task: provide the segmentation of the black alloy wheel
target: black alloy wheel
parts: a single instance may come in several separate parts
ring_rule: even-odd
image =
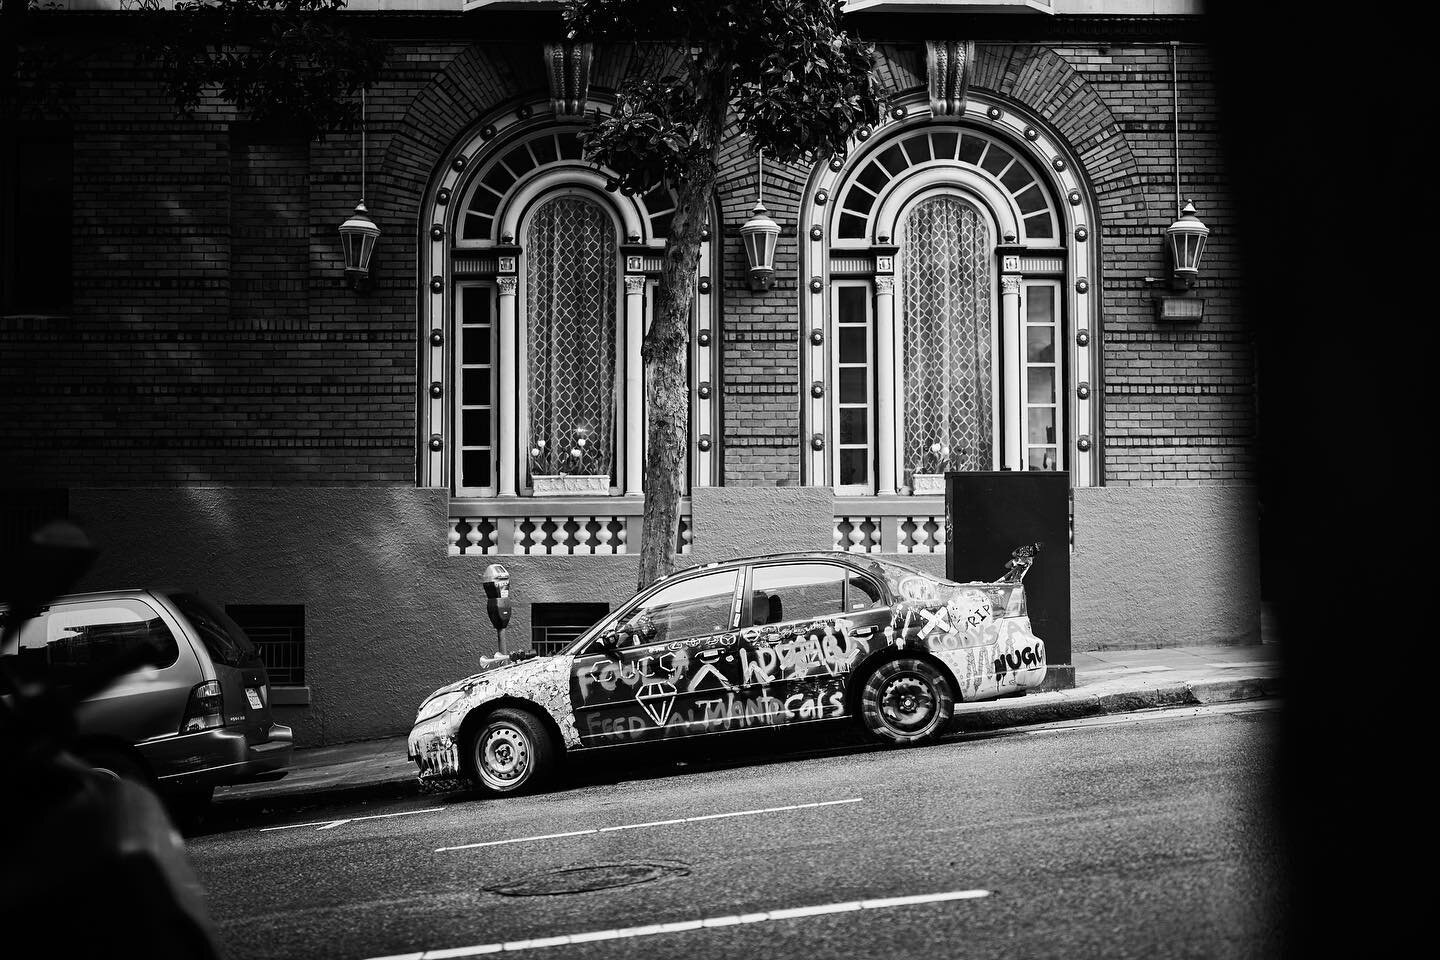
[[[949,681],[936,667],[925,661],[912,658],[899,658],[880,665],[867,679],[861,691],[860,716],[869,734],[878,740],[899,745],[919,743],[934,739],[947,728],[953,715],[954,695]]]
[[[551,735],[538,718],[526,711],[512,708],[500,708],[487,716],[476,728],[467,748],[467,772],[474,785],[486,793],[500,795],[518,793],[535,787],[544,781],[552,767],[556,750]]]

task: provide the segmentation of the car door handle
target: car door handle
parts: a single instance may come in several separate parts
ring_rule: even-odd
[[[853,629],[849,632],[849,636],[855,639],[864,639],[869,637],[875,633],[875,626],[864,627]]]

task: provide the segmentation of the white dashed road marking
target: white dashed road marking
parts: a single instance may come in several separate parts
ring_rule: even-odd
[[[319,830],[329,830],[350,823],[360,821],[393,818],[440,811],[445,808],[427,808],[422,810],[406,811],[381,815],[373,815],[339,819],[327,821],[319,821],[261,828],[261,832],[290,829],[305,827],[313,827]]]
[[[654,821],[539,835],[480,842],[462,845],[436,848],[436,853],[556,839],[619,831],[697,822],[711,820],[808,809],[861,802],[863,798],[848,799],[809,803]]]
[[[527,950],[608,940],[618,940],[720,927],[802,918],[855,911],[887,909],[922,904],[983,898],[991,895],[989,890],[962,890],[937,893],[826,904],[633,927],[591,931],[565,935],[417,952],[370,959],[375,960],[438,960]]]

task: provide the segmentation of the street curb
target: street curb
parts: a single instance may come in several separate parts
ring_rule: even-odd
[[[332,803],[404,798],[421,795],[422,789],[418,777],[326,786],[302,792],[278,793],[249,796],[216,797],[212,805],[213,813],[226,817],[268,812],[291,811],[308,807]]]
[[[991,705],[988,709],[956,714],[955,729],[960,732],[976,732],[1157,709],[1266,698],[1280,695],[1280,685],[1277,678],[1242,678],[1190,683],[1186,682],[1162,685],[1147,690],[1095,695],[1068,696],[1050,701]]]
[[[1067,696],[1041,702],[1038,697],[1028,702],[985,704],[983,709],[957,714],[950,735],[970,733],[1167,708],[1279,697],[1281,690],[1280,678],[1271,677],[1173,683],[1141,691],[1094,695]],[[416,777],[394,777],[384,780],[326,786],[307,791],[246,796],[216,797],[212,810],[215,820],[262,813],[292,811],[321,804],[414,797],[427,792]]]

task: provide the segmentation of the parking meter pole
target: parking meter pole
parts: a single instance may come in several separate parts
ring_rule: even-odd
[[[509,588],[510,576],[507,568],[499,564],[491,564],[484,569],[481,578],[487,598],[487,615],[497,631],[497,655],[504,655],[503,630],[510,620],[511,604],[509,597]]]

